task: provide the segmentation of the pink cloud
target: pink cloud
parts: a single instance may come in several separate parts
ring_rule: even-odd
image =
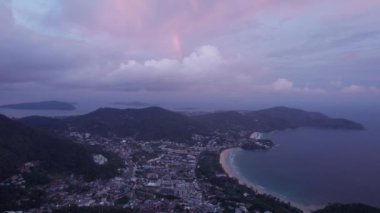
[[[293,89],[293,84],[294,86],[293,82],[289,81],[290,80],[283,78],[279,78],[281,79],[277,79],[275,82],[274,81],[272,85],[274,90],[277,91],[288,91]]]
[[[356,95],[362,94],[369,95],[380,95],[380,88],[375,86],[367,86],[357,85],[353,84],[345,87],[341,89],[341,92],[345,94]]]
[[[308,94],[306,93],[317,94],[323,94],[326,92],[322,89],[318,88],[312,88],[308,86],[304,87],[296,87],[293,82],[285,78],[279,78],[272,83],[270,89],[275,92],[280,93],[303,93]]]
[[[199,1],[201,0],[180,1],[162,1],[142,0],[138,1],[126,0],[113,0],[101,1],[91,4],[68,0],[68,1],[61,2],[68,20],[78,27],[71,28],[74,32],[85,33],[85,37],[91,37],[95,34],[104,33],[125,39],[133,40],[130,45],[137,46],[133,48],[152,48],[168,51],[178,56],[182,54],[182,46],[193,39],[222,33],[227,33],[229,30],[239,28],[253,22],[258,14],[272,10],[273,14],[283,14],[287,16],[296,14],[303,10],[310,5],[309,1],[304,1],[296,0],[290,4],[286,4],[271,0],[260,0],[256,1],[244,0],[237,1],[221,0]],[[151,39],[153,35],[156,39]]]
[[[376,95],[380,95],[380,88],[379,87],[371,86],[369,89],[372,93]]]
[[[251,26],[257,21],[257,17],[262,15],[278,17],[282,19],[301,16],[307,14],[313,14],[325,16],[325,11],[352,11],[358,13],[379,4],[374,0],[356,1],[352,0],[324,1],[300,0],[283,1],[271,0],[239,0],[235,1],[225,0],[211,0],[207,1],[197,0],[178,1],[170,0],[157,1],[151,0],[102,0],[89,3],[86,1],[66,0],[60,2],[62,9],[60,14],[55,9],[51,14],[47,14],[43,22],[50,28],[61,28],[65,31],[80,35],[89,40],[103,34],[127,41],[123,46],[130,49],[150,49],[171,56],[181,57],[190,51],[196,46],[209,42],[205,40],[213,36],[227,34]],[[52,18],[60,22],[49,25]]]
[[[342,88],[341,92],[348,94],[359,94],[364,92],[368,89],[362,86],[356,85],[349,85],[351,86],[347,86],[343,88]]]
[[[298,94],[303,93],[325,93],[318,87],[329,86],[328,81],[342,75],[346,82],[345,74],[350,78],[358,76],[353,72],[367,70],[358,82],[364,82],[374,75],[371,67],[379,67],[374,63],[359,64],[360,60],[371,55],[377,57],[376,53],[371,53],[370,49],[376,46],[378,25],[371,23],[379,20],[373,18],[373,13],[365,17],[367,11],[376,9],[380,4],[378,0],[338,0],[334,1],[292,0],[283,1],[273,0],[179,0],[103,0],[91,1],[63,0],[59,2],[61,8],[38,16],[26,14],[22,17],[40,25],[37,30],[30,26],[17,26],[23,33],[8,33],[13,26],[12,15],[7,8],[0,8],[0,21],[5,29],[0,33],[0,37],[7,35],[7,42],[0,43],[3,47],[13,39],[15,45],[8,48],[13,51],[26,49],[25,58],[33,58],[22,63],[12,59],[7,62],[17,62],[0,71],[5,73],[8,68],[21,64],[23,70],[30,61],[41,63],[58,62],[65,65],[53,74],[55,66],[47,66],[45,76],[52,75],[46,81],[67,85],[119,89],[144,90],[165,89],[174,91],[178,88],[202,88],[209,87],[221,93],[228,91],[249,94],[256,91],[268,94],[285,92]],[[369,88],[357,85],[350,85],[341,90],[346,93],[361,93],[368,90],[378,94],[377,87]],[[29,74],[32,78],[43,69],[38,67],[34,70],[6,73],[18,81]],[[336,86],[330,90],[337,94],[341,88],[342,81],[329,82]],[[337,69],[334,64],[341,64],[346,73]],[[0,48],[4,56],[11,55],[4,48]],[[314,81],[313,87],[308,86],[304,81]],[[341,17],[351,21],[339,22]],[[372,78],[370,83],[376,85],[377,81]],[[278,53],[276,57],[270,57],[270,53]],[[349,62],[351,66],[344,67]],[[204,44],[211,44],[197,48]]]

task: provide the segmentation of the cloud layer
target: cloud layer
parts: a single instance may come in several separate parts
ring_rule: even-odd
[[[41,88],[50,88],[51,96],[64,93],[67,88],[79,91],[118,91],[131,94],[143,91],[154,93],[172,92],[171,98],[183,98],[183,93],[215,98],[225,96],[247,98],[253,95],[270,97],[274,94],[285,96],[298,95],[320,98],[368,96],[368,100],[380,94],[379,56],[380,40],[380,2],[376,0],[342,0],[332,1],[295,0],[283,2],[272,0],[239,0],[235,1],[223,0],[187,0],[183,1],[165,0],[161,1],[147,0],[134,1],[130,0],[35,0],[31,1],[17,0],[0,0],[0,86],[3,91],[39,93]]]

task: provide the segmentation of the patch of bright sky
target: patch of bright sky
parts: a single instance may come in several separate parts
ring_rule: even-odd
[[[31,1],[27,0],[12,0],[10,6],[11,4],[12,13],[15,24],[16,24],[25,28],[33,31],[39,34],[48,36],[61,37],[77,40],[84,40],[81,36],[52,27],[48,27],[44,25],[48,19],[50,14],[58,14],[62,12],[59,0],[35,0]]]

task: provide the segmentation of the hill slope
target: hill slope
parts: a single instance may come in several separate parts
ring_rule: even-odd
[[[140,139],[189,139],[193,133],[202,134],[211,134],[214,130],[228,131],[226,130],[241,131],[266,131],[279,130],[288,128],[309,127],[334,128],[355,129],[363,129],[363,125],[344,119],[338,119],[330,118],[325,115],[318,113],[283,107],[277,107],[264,110],[241,112],[232,111],[209,113],[200,115],[188,116],[182,114],[157,107],[151,107],[140,109],[124,109],[102,108],[88,114],[79,116],[74,116],[63,119],[57,119],[42,117],[31,117],[23,118],[22,121],[29,125],[42,129],[52,131],[56,131],[73,130],[106,136],[110,136],[114,135],[124,137],[128,136]]]
[[[339,119],[331,118],[321,113],[315,112],[309,112],[302,110],[284,107],[276,107],[267,109],[255,111],[238,112],[234,111],[218,112],[196,116],[192,118],[198,121],[206,124],[210,129],[231,130],[264,131],[263,132],[279,130],[290,128],[308,127],[329,128],[354,129],[360,130],[364,128],[361,124],[345,119]]]
[[[380,209],[363,204],[358,203],[355,203],[351,204],[330,204],[324,208],[316,211],[313,212],[315,213],[380,213]]]
[[[39,161],[42,168],[49,172],[58,173],[73,173],[82,174],[89,178],[112,176],[114,174],[119,163],[117,159],[113,155],[101,152],[108,157],[114,159],[115,164],[112,163],[105,166],[99,166],[93,162],[92,152],[99,153],[99,150],[92,150],[89,148],[79,144],[74,143],[65,139],[45,133],[40,132],[30,128],[16,121],[10,119],[0,114],[0,179],[5,178],[17,171],[20,166],[26,162],[33,161]]]
[[[88,114],[80,116],[71,117],[63,120],[64,123],[73,128],[80,131],[83,131],[106,136],[114,135],[121,136],[132,136],[141,139],[163,139],[161,138],[176,139],[189,138],[195,131],[196,126],[191,121],[188,117],[175,112],[156,107],[148,107],[150,108],[138,109],[122,109],[102,108]]]

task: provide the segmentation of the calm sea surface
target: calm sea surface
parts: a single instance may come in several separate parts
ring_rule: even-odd
[[[374,111],[329,113],[360,122],[366,127],[366,131],[333,130],[304,128],[293,130],[279,131],[266,134],[266,137],[272,139],[278,146],[268,151],[241,151],[237,153],[234,161],[241,174],[255,184],[263,186],[267,190],[279,194],[293,201],[307,205],[322,205],[331,202],[360,202],[380,207],[380,111]]]

